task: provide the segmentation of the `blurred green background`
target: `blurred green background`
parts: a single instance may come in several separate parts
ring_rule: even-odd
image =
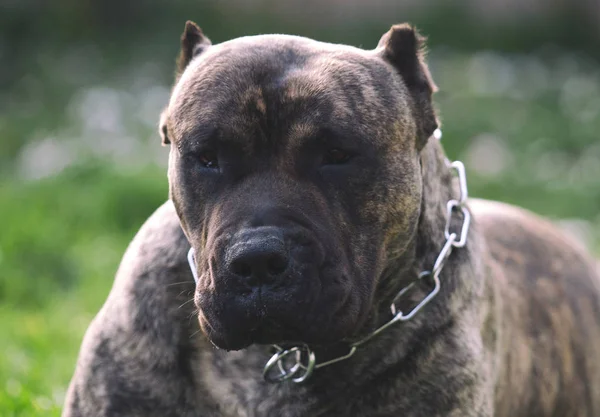
[[[186,19],[196,20],[215,43],[239,36],[275,32],[296,34],[372,48],[391,24],[410,20],[429,36],[431,71],[441,91],[435,96],[444,122],[444,145],[451,158],[462,158],[468,169],[471,195],[519,204],[551,218],[600,253],[600,4],[595,0],[463,0],[459,1],[381,0],[368,2],[357,0],[284,1],[280,0],[185,1],[147,0],[0,0],[0,416],[59,415],[83,333],[106,297],[123,250],[145,219],[167,197],[166,166],[168,148],[161,148],[156,128],[159,112],[167,101],[181,32]]]

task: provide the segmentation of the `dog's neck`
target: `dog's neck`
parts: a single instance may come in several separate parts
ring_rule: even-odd
[[[432,137],[419,155],[422,175],[422,195],[419,222],[411,241],[407,245],[404,241],[399,243],[406,245],[402,253],[388,259],[387,264],[380,277],[374,300],[377,300],[373,307],[367,327],[378,326],[390,318],[390,305],[397,293],[416,279],[422,271],[431,270],[440,251],[445,242],[444,231],[447,215],[446,211],[447,201],[458,197],[459,190],[453,179],[443,150],[438,140]],[[420,291],[416,291],[414,295],[418,298]],[[453,278],[446,278],[444,273],[444,280]]]

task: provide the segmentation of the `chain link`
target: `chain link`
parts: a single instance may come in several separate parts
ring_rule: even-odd
[[[466,205],[468,194],[465,169],[463,163],[459,161],[455,161],[449,164],[449,168],[455,172],[459,181],[460,196],[458,200],[454,199],[447,202],[447,217],[444,232],[445,238],[449,241],[451,234],[450,229],[452,221],[456,216],[459,211],[461,214],[462,218],[457,220],[462,221],[459,238],[452,243],[452,246],[457,247],[464,247],[466,243],[468,231],[470,226],[471,215]]]
[[[272,346],[277,350],[264,367],[263,372],[263,378],[268,382],[280,382],[291,379],[294,383],[299,383],[303,382],[311,375],[314,368],[324,366],[328,363],[316,365],[315,354],[305,343],[300,346],[296,346],[289,349],[284,349],[277,345]],[[291,361],[287,360],[292,354],[294,360]],[[279,372],[273,373],[276,365]]]

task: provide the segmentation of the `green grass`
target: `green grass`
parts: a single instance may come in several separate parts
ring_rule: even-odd
[[[66,388],[73,371],[75,360],[82,335],[93,316],[100,306],[110,286],[110,279],[100,281],[84,281],[77,290],[68,294],[48,294],[51,299],[44,307],[37,310],[27,310],[6,306],[0,306],[0,343],[3,351],[0,357],[0,407],[3,416],[59,416],[63,404]]]
[[[91,162],[84,167],[73,168],[58,176],[37,182],[11,181],[0,185],[0,201],[11,203],[0,205],[3,232],[0,236],[0,344],[0,414],[4,416],[59,416],[67,386],[74,369],[77,354],[85,329],[106,298],[122,253],[140,225],[166,198],[166,178],[161,169],[149,169],[135,173],[117,172]]]

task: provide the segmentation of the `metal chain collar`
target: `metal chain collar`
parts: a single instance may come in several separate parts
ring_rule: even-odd
[[[458,178],[460,194],[458,199],[452,199],[447,202],[447,217],[444,230],[445,242],[431,270],[422,271],[414,281],[399,291],[393,300],[390,309],[393,317],[387,322],[362,339],[349,345],[349,352],[345,355],[328,361],[317,363],[315,353],[305,344],[285,349],[278,345],[272,345],[276,351],[263,368],[263,378],[269,382],[279,382],[290,380],[296,383],[301,383],[308,379],[314,370],[348,359],[354,355],[358,347],[370,340],[397,322],[404,322],[410,320],[438,294],[441,286],[439,276],[447,259],[451,255],[453,248],[463,248],[466,243],[471,219],[471,215],[466,203],[468,193],[465,169],[463,163],[459,161],[450,162],[446,158],[446,164],[453,174]],[[407,314],[396,308],[396,303],[419,282],[425,277],[431,277],[434,284],[433,289],[414,307]],[[193,248],[189,250],[188,259],[194,278],[197,284],[198,277],[195,265]],[[450,231],[452,220],[456,218],[456,224],[460,225],[459,234]],[[441,132],[438,128],[434,134],[435,139],[441,139]]]

